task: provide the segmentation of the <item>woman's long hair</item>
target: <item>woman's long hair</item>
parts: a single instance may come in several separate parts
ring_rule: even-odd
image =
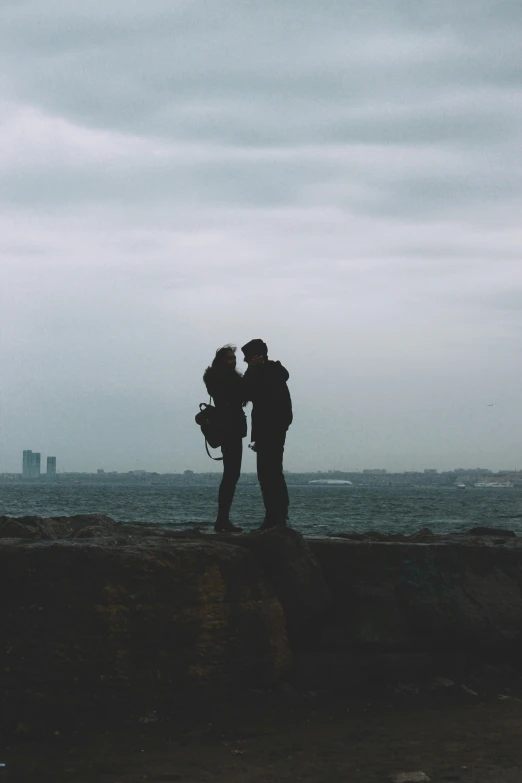
[[[219,374],[231,371],[223,361],[226,354],[230,352],[236,353],[236,346],[230,345],[225,345],[217,350],[214,358],[210,366],[205,371],[204,376],[204,380],[213,375]],[[241,377],[241,373],[235,367],[233,371],[238,377]]]

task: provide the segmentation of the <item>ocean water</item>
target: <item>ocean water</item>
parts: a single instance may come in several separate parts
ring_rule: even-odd
[[[290,525],[308,535],[334,535],[340,532],[358,532],[371,529],[386,532],[410,533],[427,526],[434,532],[459,531],[478,525],[505,527],[522,534],[522,488],[468,489],[462,491],[452,488],[376,488],[290,485]],[[176,486],[164,484],[64,484],[0,484],[0,514],[15,516],[32,515],[51,516],[93,513],[107,514],[118,521],[127,523],[154,522],[182,528],[212,525],[216,512],[217,486]],[[263,517],[262,499],[258,486],[238,486],[231,517],[234,521],[249,530],[259,526]]]

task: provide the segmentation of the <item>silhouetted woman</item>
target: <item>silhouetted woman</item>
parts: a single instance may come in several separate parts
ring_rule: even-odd
[[[233,525],[230,519],[230,511],[241,469],[243,445],[241,440],[247,435],[247,424],[243,408],[241,375],[236,368],[235,346],[225,346],[217,351],[211,366],[206,369],[203,379],[209,394],[213,399],[223,427],[222,453],[223,457],[223,477],[220,485],[218,499],[218,514],[214,528],[216,532],[241,532],[242,528]]]

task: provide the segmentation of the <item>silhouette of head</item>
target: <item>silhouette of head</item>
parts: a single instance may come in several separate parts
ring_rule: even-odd
[[[245,361],[248,363],[251,358],[255,356],[263,356],[266,361],[268,357],[268,349],[266,344],[263,340],[259,339],[253,339],[242,347],[242,351],[244,355]]]
[[[227,369],[236,369],[236,347],[231,345],[226,345],[216,351],[215,357],[212,363],[212,368],[220,370]]]

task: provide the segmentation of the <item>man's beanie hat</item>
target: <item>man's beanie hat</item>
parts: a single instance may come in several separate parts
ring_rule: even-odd
[[[258,355],[263,356],[267,356],[268,350],[266,343],[260,339],[254,339],[245,344],[241,349],[244,355],[245,359]]]

